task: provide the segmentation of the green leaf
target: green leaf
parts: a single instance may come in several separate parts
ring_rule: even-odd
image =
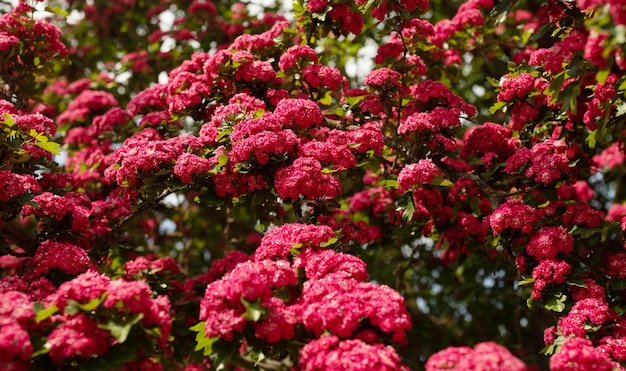
[[[606,82],[607,79],[610,72],[610,70],[608,69],[602,69],[596,73],[596,79],[599,84]]]
[[[551,97],[550,103],[556,103],[559,97],[561,89],[564,83],[566,72],[567,71],[563,71],[556,75],[553,79],[548,88],[545,89],[544,94],[546,95],[550,95]]]
[[[233,342],[219,341],[214,344],[213,349],[213,354],[215,357],[213,361],[213,365],[217,371],[224,370],[235,354],[239,348],[239,342]]]
[[[304,10],[304,8],[302,2],[299,0],[293,0],[292,3],[292,8],[295,14],[297,15],[301,14]]]
[[[393,179],[390,179],[386,180],[380,181],[378,185],[383,187],[386,188],[398,188],[399,186],[399,184],[397,180]]]
[[[49,5],[48,4],[45,8],[45,10],[54,14],[64,17],[68,17],[69,15],[69,13],[58,5],[53,7],[52,7]]]
[[[521,280],[517,282],[517,286],[523,286],[528,285],[534,283],[535,279],[531,277],[529,278],[528,278]]]
[[[439,177],[436,177],[431,183],[432,185],[436,185],[444,187],[450,187],[454,185],[454,183],[447,179]]]
[[[90,312],[97,308],[102,302],[103,301],[103,297],[99,297],[91,300],[85,304],[80,304],[78,305],[81,309],[85,311]]]
[[[367,3],[366,3],[359,5],[359,9],[362,14],[365,14],[378,0],[368,0]]]
[[[534,41],[538,40],[544,36],[549,33],[552,33],[552,30],[556,27],[551,23],[547,23],[543,25],[530,37],[530,40]]]
[[[138,323],[143,317],[143,313],[140,313],[126,321],[121,321],[111,320],[105,324],[99,324],[98,327],[104,329],[109,330],[112,336],[121,344],[125,342],[128,337],[133,326]]]
[[[507,19],[509,13],[513,5],[513,0],[503,0],[491,10],[490,15],[494,19],[494,23],[497,25],[503,22]]]
[[[320,247],[327,247],[337,242],[339,238],[333,237],[328,240],[328,241],[320,243]]]
[[[469,201],[470,208],[475,215],[479,216],[482,214],[481,211],[480,207],[481,203],[482,202],[480,198],[475,196],[470,196]]]
[[[218,168],[220,168],[220,169],[228,163],[228,156],[225,152],[218,157]]]
[[[559,293],[549,298],[544,306],[545,309],[556,312],[562,312],[565,308],[565,302],[567,298],[567,296],[561,293]]]
[[[37,302],[34,306],[34,311],[35,309],[36,314],[35,318],[36,322],[40,322],[48,318],[49,318],[58,311],[58,309],[55,304],[51,304],[48,308],[44,308],[43,304]]]
[[[254,365],[256,366],[261,362],[267,358],[267,356],[261,351],[262,352],[250,351],[248,355],[255,363]]]
[[[207,338],[206,334],[205,325],[205,321],[202,321],[197,324],[189,328],[191,331],[198,332],[196,335],[196,346],[194,350],[198,351],[202,350],[205,357],[206,356],[210,356],[213,351],[212,347],[215,342],[220,339],[217,337]]]
[[[550,344],[542,349],[540,352],[541,354],[549,356],[555,353],[556,349],[556,345],[554,344]]]
[[[3,123],[10,127],[14,126],[16,123],[11,114],[7,113],[4,114],[4,119]]]
[[[332,93],[331,91],[327,91],[322,98],[318,100],[319,103],[326,106],[330,106],[332,103]]]
[[[60,148],[60,144],[53,142],[43,141],[39,141],[35,143],[38,147],[54,154],[59,155],[61,152]]]
[[[241,316],[247,321],[257,322],[261,319],[263,315],[267,314],[267,310],[260,305],[260,298],[252,302],[248,301],[241,297],[241,301],[244,306],[247,310]]]
[[[496,103],[492,105],[489,109],[490,114],[494,114],[504,107],[505,107],[507,103],[505,102],[496,102]]]
[[[586,139],[587,144],[591,149],[595,148],[595,146],[597,142],[596,138],[597,132],[597,130],[594,130],[589,133]]]
[[[405,222],[409,222],[412,220],[415,209],[415,205],[412,192],[407,192],[397,200],[396,204],[397,206],[396,211],[401,211],[403,210],[402,214],[402,218]]]
[[[364,100],[366,96],[364,95],[359,96],[345,97],[345,99],[349,106],[352,107]]]

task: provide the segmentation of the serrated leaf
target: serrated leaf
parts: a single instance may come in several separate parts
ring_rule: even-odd
[[[597,142],[596,138],[597,134],[597,130],[593,130],[595,131],[592,131],[587,135],[586,142],[590,149],[591,147],[591,149],[595,148],[595,146]]]
[[[196,335],[196,345],[194,350],[198,351],[202,350],[204,355],[205,356],[209,356],[213,353],[212,347],[215,342],[220,339],[217,337],[207,338],[206,334],[205,325],[205,321],[202,321],[197,324],[189,328],[191,331],[198,332]]]
[[[549,356],[555,353],[556,347],[556,345],[554,344],[550,344],[542,349],[540,352],[541,354]]]
[[[565,308],[565,302],[567,298],[567,296],[560,293],[556,295],[549,298],[544,306],[545,309],[552,311],[561,313]]]

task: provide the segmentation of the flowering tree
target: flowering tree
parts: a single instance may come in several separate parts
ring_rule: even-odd
[[[624,138],[626,103],[626,3],[618,0],[537,1],[295,0],[289,12],[272,5],[254,13],[255,5],[224,0],[86,1],[0,2],[0,364],[6,370],[198,370],[205,369],[326,370],[490,369],[621,370],[626,361],[626,249],[626,207]]]

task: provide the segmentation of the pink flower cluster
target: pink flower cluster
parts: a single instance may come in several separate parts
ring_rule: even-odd
[[[532,296],[535,299],[540,299],[542,295],[542,291],[550,284],[556,283],[557,284],[562,284],[571,272],[571,266],[566,261],[545,259],[540,261],[538,265],[533,269],[532,278],[534,278]]]
[[[520,199],[511,199],[500,205],[488,218],[488,221],[494,233],[494,235],[502,233],[507,228],[520,230],[521,232],[526,234],[531,232],[534,224],[538,222],[541,215],[539,211],[531,206],[524,204]]]
[[[516,76],[504,76],[501,81],[501,87],[497,99],[501,102],[509,102],[516,98],[521,99],[526,97],[532,90],[534,88],[535,78],[531,73],[523,73]]]
[[[547,140],[534,145],[532,149],[522,148],[520,149],[508,159],[504,171],[510,174],[517,172],[521,167],[530,162],[526,169],[525,174],[527,178],[532,178],[537,182],[548,184],[559,179],[564,175],[570,173],[569,159],[574,156],[574,150],[561,140]]]
[[[497,370],[526,371],[526,365],[519,359],[514,356],[504,347],[493,342],[483,342],[476,345],[473,349],[465,346],[457,347],[450,347],[440,351],[431,356],[426,363],[425,367],[426,371],[453,370],[463,371],[464,370]]]
[[[334,21],[338,22],[338,29],[357,35],[361,33],[364,23],[363,17],[359,11],[352,9],[349,5],[345,4],[340,4],[336,5],[333,5],[332,9],[328,12],[328,16]]]
[[[402,342],[405,338],[405,331],[409,330],[412,325],[410,317],[406,309],[404,298],[390,287],[366,282],[361,282],[353,278],[339,279],[334,273],[319,279],[312,279],[305,282],[301,296],[295,306],[301,316],[302,323],[306,329],[318,336],[327,331],[342,338],[348,338],[354,335],[364,319],[368,321],[370,325],[380,328],[383,332],[390,334],[394,342]]]
[[[128,281],[120,279],[112,280],[108,277],[92,270],[78,276],[72,280],[61,284],[52,301],[61,312],[73,302],[85,305],[95,299],[102,301],[97,308],[90,312],[71,314],[67,313],[62,317],[61,324],[50,334],[48,341],[51,346],[51,357],[59,363],[66,359],[78,356],[88,359],[93,354],[104,354],[113,343],[111,334],[108,330],[99,327],[99,308],[114,308],[121,318],[132,316],[141,316],[140,324],[148,329],[159,329],[154,336],[159,348],[165,348],[171,331],[170,304],[167,296],[159,296],[154,299],[150,286],[144,281]]]
[[[247,311],[242,301],[251,302],[258,301],[263,308],[272,309],[269,307],[284,309],[273,299],[274,291],[295,285],[297,281],[295,273],[288,262],[282,261],[263,260],[244,262],[240,263],[231,271],[227,273],[219,280],[208,285],[203,299],[200,306],[200,319],[205,321],[206,336],[210,338],[217,336],[231,342],[237,333],[242,332],[248,323],[243,314]],[[293,338],[295,321],[290,321],[291,315],[279,316],[275,315],[260,321],[255,321],[255,325],[262,326],[258,328],[260,337],[265,338],[271,338],[276,341]],[[272,325],[264,325],[264,321],[271,321]],[[277,337],[271,334],[272,332],[282,334]]]
[[[41,192],[41,188],[39,184],[32,175],[28,175],[16,174],[7,170],[0,170],[0,202],[6,202],[25,193],[33,193],[35,194]]]
[[[308,199],[328,198],[332,198],[341,194],[342,190],[340,180],[331,174],[324,173],[320,162],[314,158],[310,157],[299,157],[290,165],[279,169],[276,173],[274,187],[281,198],[286,199],[296,199],[302,196]]]
[[[301,69],[310,64],[314,64],[318,62],[317,54],[314,49],[307,45],[294,45],[285,51],[285,53],[281,55],[278,65],[281,70],[284,71],[296,67],[299,69]],[[309,7],[311,3],[309,0]]]
[[[474,116],[477,112],[475,107],[450,91],[450,89],[441,82],[430,80],[424,80],[415,85],[409,87],[410,94],[414,97],[414,101],[407,107],[406,112],[398,127],[398,134],[404,135],[413,132],[431,131],[436,133],[446,129],[457,127],[461,124],[460,117],[464,114],[469,117]]]
[[[218,271],[229,270],[221,278],[208,285],[201,306],[200,319],[205,321],[206,336],[232,341],[247,336],[246,328],[250,325],[256,337],[272,343],[293,338],[297,324],[323,342],[333,338],[342,343],[340,339],[359,338],[368,339],[364,346],[381,351],[388,348],[379,343],[378,335],[370,330],[363,330],[364,325],[375,327],[398,343],[405,339],[405,333],[411,326],[411,321],[402,296],[387,286],[364,282],[368,277],[365,263],[357,257],[326,249],[320,246],[334,238],[335,233],[331,227],[292,223],[272,228],[266,233],[254,255],[254,261],[247,261],[247,256],[234,256],[217,267]],[[386,356],[372,354],[373,359],[368,361],[368,365],[389,363],[389,357],[393,354],[399,365],[399,359],[394,351]],[[249,312],[251,304],[262,311],[260,318],[252,318]],[[306,357],[299,367],[313,367]],[[316,347],[315,339],[303,352]],[[297,288],[302,282],[298,277],[304,278],[302,289]],[[322,336],[326,331],[334,336]]]
[[[28,52],[29,59],[36,57],[40,59],[40,63],[44,64],[48,61],[58,56],[67,54],[67,47],[61,42],[62,31],[56,26],[44,19],[34,19],[24,14],[31,10],[29,6],[22,2],[19,6],[14,7],[12,12],[6,12],[0,16],[0,30],[4,30],[0,35],[0,49],[4,52],[14,45],[22,43],[30,47],[24,47],[27,51],[24,56],[25,58]],[[24,65],[22,61],[18,62],[10,58],[2,68],[6,68],[18,63]],[[20,55],[16,52],[13,56]]]
[[[621,141],[617,141],[612,143],[600,153],[593,156],[593,161],[598,166],[602,168],[607,167],[611,169],[624,163],[626,159],[626,155],[624,151],[624,143]]]
[[[583,338],[576,338],[567,339],[558,352],[550,358],[550,369],[553,371],[585,371],[589,370],[608,371],[615,370],[614,365],[607,353],[599,349],[594,347],[591,341]]]
[[[435,34],[430,37],[430,41],[439,47],[442,47],[445,41],[452,37],[458,31],[463,31],[468,32],[467,29],[473,26],[483,25],[484,17],[481,12],[480,8],[490,8],[494,5],[492,0],[471,0],[463,3],[461,5],[452,19],[445,19],[440,21],[434,26],[435,30]]]
[[[99,328],[98,324],[95,320],[84,314],[80,313],[73,315],[65,315],[60,319],[61,323],[48,335],[47,345],[49,349],[50,358],[57,363],[62,363],[67,359],[71,359],[77,357],[88,359],[94,356],[100,356],[106,353],[109,349],[109,344],[111,341],[110,333],[106,330]]]
[[[289,99],[281,99],[275,107],[274,114],[284,126],[297,130],[299,128],[308,128],[321,125],[324,121],[324,117],[320,108],[314,101],[307,99]]]
[[[558,253],[567,254],[572,251],[574,240],[572,236],[568,234],[567,230],[563,227],[557,226],[546,226],[538,230],[530,239],[526,247],[526,252],[531,256],[538,261],[545,259],[556,259]]]
[[[28,363],[34,348],[28,331],[34,321],[35,315],[32,303],[26,294],[16,291],[0,292],[0,363],[4,369],[9,370],[23,371],[28,370]]]
[[[73,276],[87,271],[90,269],[95,269],[95,265],[90,259],[85,250],[72,244],[63,242],[54,242],[50,240],[46,240],[40,245],[32,259],[31,264],[36,274],[43,275],[53,269],[56,269]]]
[[[112,156],[113,164],[104,171],[105,181],[114,182],[125,187],[137,185],[140,180],[140,173],[158,169],[175,160],[184,153],[186,149],[200,149],[202,145],[197,137],[190,135],[181,135],[168,139],[163,139],[155,129],[147,128],[127,139],[122,146],[116,149]],[[183,179],[187,179],[198,169],[194,166],[186,166],[182,168],[189,171],[184,173],[179,167],[178,173]],[[200,164],[201,169],[205,168]]]
[[[464,159],[470,156],[478,157],[487,166],[491,166],[493,161],[503,162],[511,156],[515,151],[517,146],[515,141],[512,137],[512,131],[500,125],[490,122],[486,122],[479,126],[469,129],[465,135],[465,141],[461,155]]]
[[[178,275],[180,272],[180,268],[174,259],[168,256],[156,259],[157,260],[149,260],[148,258],[141,256],[124,264],[124,270],[127,276],[130,277],[140,278],[149,274],[158,276],[171,277]]]
[[[313,246],[320,246],[320,244],[328,242],[331,238],[335,237],[335,232],[330,227],[323,225],[318,226],[310,224],[291,223],[271,228],[263,237],[259,246],[254,253],[254,260],[259,261],[269,259],[278,259],[287,260],[294,252],[299,251],[306,247]]]
[[[84,122],[90,117],[104,113],[108,110],[119,105],[118,102],[112,94],[104,91],[100,91],[84,90],[69,104],[66,110],[57,117],[57,123],[61,125],[78,122]]]
[[[610,320],[615,319],[615,314],[609,307],[604,298],[588,298],[577,301],[567,315],[558,319],[557,332],[566,338],[572,336],[581,338],[585,338],[587,329],[587,324],[596,325],[601,325]]]
[[[304,269],[305,276],[309,279],[320,279],[327,276],[331,276],[337,279],[353,279],[357,281],[366,281],[368,277],[367,267],[364,261],[353,255],[339,253],[333,250],[321,249],[313,248],[305,248],[294,260],[293,267],[297,269]]]
[[[275,116],[266,116],[256,119],[244,120],[236,124],[231,135],[232,148],[229,154],[229,159],[236,163],[253,160],[261,165],[266,164],[270,159],[270,155],[281,155],[294,152],[299,141],[295,133],[289,129],[281,129],[281,125],[277,123]]]
[[[53,221],[60,222],[66,218],[71,219],[71,229],[77,232],[83,233],[89,228],[90,218],[93,213],[93,207],[91,202],[85,194],[79,193],[67,193],[63,196],[59,196],[50,192],[46,192],[33,197],[33,202],[38,203],[38,208],[30,205],[25,205],[23,209],[23,215],[28,216],[33,215],[37,217],[48,217]]]
[[[356,339],[350,340],[342,340],[336,336],[329,335],[312,341],[300,349],[298,364],[299,369],[305,371],[331,371],[335,370],[356,371],[378,370],[383,371],[406,371],[410,370],[406,366],[402,365],[400,358],[392,347],[381,344],[369,344],[361,340]]]
[[[431,159],[423,159],[416,163],[407,165],[401,170],[398,176],[398,181],[401,191],[409,190],[411,187],[422,184],[430,184],[435,178],[443,176],[443,172],[433,163]]]
[[[534,51],[530,54],[529,64],[535,66],[542,66],[545,71],[553,73],[558,73],[562,71],[565,64],[572,60],[572,56],[578,51],[584,50],[586,42],[586,35],[580,30],[574,30],[569,33],[560,41],[549,48],[541,48]]]

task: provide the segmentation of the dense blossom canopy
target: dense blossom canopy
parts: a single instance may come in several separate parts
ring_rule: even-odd
[[[0,368],[10,370],[242,370],[624,370],[626,366],[626,187],[625,147],[626,77],[626,6],[622,0],[452,0],[294,0],[291,7],[226,0],[65,1],[61,0],[0,1]]]

